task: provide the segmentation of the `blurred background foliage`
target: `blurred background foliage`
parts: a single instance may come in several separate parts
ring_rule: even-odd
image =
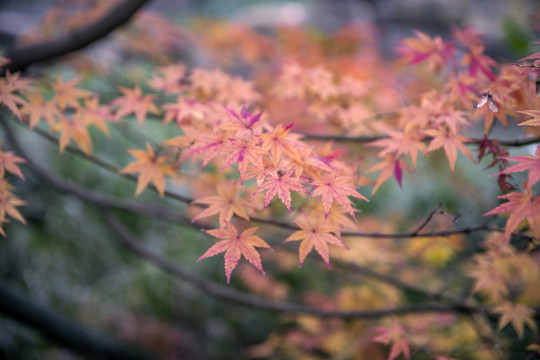
[[[208,297],[187,284],[172,277],[124,248],[104,222],[100,209],[73,196],[59,193],[23,167],[26,181],[13,180],[18,192],[28,203],[21,211],[28,222],[27,227],[15,222],[6,225],[7,238],[0,239],[0,278],[2,282],[20,290],[37,302],[63,314],[129,342],[140,344],[164,359],[242,359],[253,353],[245,350],[267,340],[273,331],[287,329],[287,322],[275,314],[241,307]],[[530,53],[536,24],[530,16],[537,9],[534,1],[443,1],[427,0],[345,1],[267,1],[213,0],[173,1],[155,0],[149,7],[180,27],[172,37],[161,36],[153,39],[174,52],[178,60],[193,66],[213,67],[218,63],[201,48],[186,48],[186,27],[204,32],[204,24],[198,17],[212,17],[244,23],[263,32],[277,23],[312,27],[320,36],[353,22],[361,21],[375,23],[381,33],[381,50],[390,56],[398,38],[411,35],[411,28],[445,36],[452,24],[472,25],[485,34],[487,52],[500,61],[511,61]],[[440,203],[450,214],[467,213],[460,219],[459,226],[478,224],[482,219],[482,212],[494,206],[498,188],[486,168],[489,158],[478,166],[459,156],[456,174],[451,177],[446,160],[438,155],[420,159],[417,172],[405,175],[403,190],[393,181],[386,182],[370,203],[358,203],[363,218],[406,224],[419,220]],[[213,243],[208,237],[201,237],[199,229],[152,220],[119,212],[126,225],[152,250],[224,284],[222,261],[218,259],[197,263],[196,259]],[[17,133],[29,153],[56,174],[102,192],[125,198],[133,197],[135,185],[69,152],[59,157],[57,145],[32,132],[17,127]],[[84,76],[79,86],[100,93],[104,102],[113,97],[117,85],[131,86],[151,77],[159,58],[115,52],[116,42],[108,41],[85,50],[85,55],[101,66],[109,68],[106,76]],[[301,270],[286,271],[297,266],[294,255],[290,266],[281,268],[270,263],[264,267],[294,300],[301,300],[305,294],[319,292],[331,297],[336,289],[346,284],[370,284],[360,278],[346,275],[338,268],[329,272],[315,256],[309,257]],[[8,359],[77,359],[79,355],[58,347],[33,331],[6,318],[0,318],[0,357]],[[0,5],[0,54],[12,45],[13,39],[39,23],[54,1],[3,1]],[[111,131],[112,142],[103,136],[93,136],[94,148],[112,164],[127,164],[131,159],[125,148],[141,148],[141,129],[132,127],[129,133],[122,127],[112,124]],[[70,78],[84,67],[85,58],[75,58],[73,62],[54,65],[55,72],[49,73],[51,82],[58,73]],[[147,121],[144,136],[157,140],[172,137],[171,128]],[[443,251],[433,255],[432,261],[440,264],[440,278],[454,271],[452,256]],[[234,275],[230,286],[249,289],[254,275],[242,267]],[[139,198],[151,202],[166,201],[180,213],[186,210],[185,205],[161,198],[146,190]],[[152,21],[120,29],[117,40],[133,32],[151,31]],[[469,254],[478,250],[479,235],[473,235],[467,243]],[[242,65],[232,63],[229,70],[242,74]],[[180,183],[173,189],[180,193],[185,190]],[[464,281],[452,286],[467,286]]]

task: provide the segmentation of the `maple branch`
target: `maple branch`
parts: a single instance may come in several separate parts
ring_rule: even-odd
[[[431,220],[436,213],[441,213],[440,209],[442,206],[443,205],[439,203],[437,207],[431,211],[421,224],[414,230],[413,229],[412,234],[418,234]]]
[[[385,135],[373,136],[359,136],[329,135],[323,135],[303,133],[298,133],[306,140],[326,141],[343,142],[353,142],[364,143],[391,138]],[[519,147],[536,143],[540,143],[540,136],[522,139],[508,140],[497,140],[500,145],[511,147]],[[465,144],[480,144],[486,139],[482,138],[470,138],[470,140],[462,142]],[[425,137],[423,141],[429,141],[432,137]]]
[[[221,285],[203,277],[150,251],[139,243],[125,227],[108,209],[104,209],[105,218],[111,227],[117,234],[120,241],[131,250],[163,270],[188,282],[195,287],[211,296],[246,306],[268,311],[304,314],[309,314],[321,317],[333,317],[363,319],[374,319],[383,317],[418,313],[439,312],[454,312],[468,314],[479,312],[483,309],[465,305],[453,306],[444,306],[432,303],[427,303],[386,309],[355,311],[325,310],[304,305],[272,300],[239,291],[227,286]]]
[[[157,205],[123,201],[91,191],[77,184],[67,182],[52,175],[28,155],[18,142],[6,123],[2,121],[8,139],[16,151],[29,162],[27,166],[47,181],[62,191],[73,193],[83,199],[101,206],[113,207],[126,210],[154,218],[194,226],[190,220],[171,211],[165,207]],[[406,238],[421,237],[448,236],[461,233],[466,234],[481,231],[496,231],[501,232],[505,230],[488,226],[493,218],[489,218],[483,223],[473,227],[466,227],[448,230],[420,233],[415,233],[415,231],[400,233],[362,232],[346,231],[342,232],[342,236],[349,237],[392,238]],[[123,176],[133,181],[137,180],[135,176],[118,174],[118,168],[98,158],[89,156],[80,150],[69,145],[65,148],[71,152],[93,162],[118,175]],[[301,229],[294,224],[272,219],[251,216],[250,221],[273,226],[288,230],[296,231]],[[191,203],[193,199],[165,190],[165,196],[187,204]],[[53,136],[43,133],[42,135],[52,141],[57,142]],[[153,190],[157,192],[156,188],[152,186]],[[203,207],[203,204],[194,204]]]
[[[10,72],[23,71],[30,65],[35,63],[52,59],[81,49],[102,38],[120,26],[128,22],[140,9],[148,0],[125,0],[112,7],[103,17],[92,23],[61,34],[47,41],[36,44],[22,45],[11,50],[6,57],[11,61],[2,69],[0,69],[0,73]]]
[[[14,320],[30,327],[38,331],[44,336],[58,344],[70,349],[86,355],[91,355],[101,358],[130,360],[135,360],[152,359],[149,355],[145,354],[138,350],[119,343],[112,339],[110,335],[105,336],[96,332],[92,329],[86,327],[31,301],[6,285],[0,282],[0,312]]]

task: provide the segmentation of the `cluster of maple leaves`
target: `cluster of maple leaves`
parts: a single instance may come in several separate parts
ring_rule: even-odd
[[[60,76],[44,90],[30,80],[17,74],[8,74],[0,80],[0,103],[31,130],[44,124],[51,133],[57,134],[61,154],[72,141],[89,157],[94,153],[89,128],[93,126],[109,136],[108,124],[134,118],[141,127],[148,121],[162,120],[163,125],[172,124],[181,134],[156,144],[146,143],[145,148],[127,150],[136,159],[118,172],[138,175],[136,196],[152,184],[162,197],[166,195],[167,180],[181,179],[183,171],[194,166],[214,175],[215,194],[195,197],[192,202],[195,208],[202,208],[191,218],[195,222],[217,218],[217,227],[204,231],[218,240],[198,260],[224,253],[225,273],[228,283],[242,256],[264,274],[259,248],[271,247],[249,223],[256,217],[269,220],[283,208],[291,214],[289,224],[294,230],[283,242],[300,241],[298,255],[300,267],[313,248],[330,268],[330,245],[348,249],[341,236],[344,229],[357,229],[354,199],[369,200],[357,190],[359,186],[373,186],[371,196],[393,176],[401,186],[404,172],[416,169],[418,156],[442,150],[453,173],[459,151],[473,162],[489,155],[493,157],[492,167],[498,166],[499,183],[506,201],[484,215],[509,214],[503,235],[495,234],[486,241],[486,253],[476,256],[468,275],[475,280],[473,293],[484,294],[496,313],[500,314],[500,328],[511,322],[520,338],[524,333],[524,325],[536,331],[532,308],[524,303],[535,304],[539,295],[526,293],[540,277],[537,264],[529,257],[516,251],[508,242],[515,231],[522,231],[534,242],[540,238],[540,197],[533,192],[533,186],[540,181],[540,146],[535,154],[510,157],[503,146],[489,136],[496,122],[508,127],[508,118],[518,119],[529,135],[537,136],[540,123],[540,105],[534,85],[540,65],[540,52],[522,59],[519,63],[496,70],[497,63],[485,54],[480,35],[470,28],[453,30],[451,41],[417,32],[414,37],[403,40],[397,49],[400,58],[393,64],[383,60],[376,50],[372,39],[352,27],[337,34],[335,39],[343,48],[311,43],[293,30],[282,30],[281,44],[247,29],[218,23],[206,33],[201,45],[213,52],[231,48],[229,33],[235,34],[243,61],[274,64],[258,70],[251,81],[218,70],[190,69],[178,63],[158,67],[146,84],[118,88],[119,95],[104,104],[97,93],[79,87],[79,77],[67,80]],[[0,152],[0,232],[8,216],[25,222],[16,208],[25,203],[15,196],[6,176],[8,172],[23,179],[17,164],[25,161],[9,152]],[[410,357],[410,346],[416,341],[407,336],[406,327],[394,320],[386,327],[375,328],[370,340],[392,345],[388,358]],[[357,142],[360,150],[335,149],[333,142],[319,143],[328,135],[335,136],[334,140]],[[509,182],[513,173],[528,172],[521,192]],[[512,302],[516,295],[511,288],[509,275],[525,284],[519,290],[523,303]],[[483,121],[484,138],[475,139],[464,135]],[[360,152],[369,152],[378,149],[373,162],[355,156]],[[364,55],[353,58],[348,45],[358,43]],[[400,75],[400,69],[420,68],[418,75],[410,76]],[[306,46],[304,54],[291,55],[300,42]],[[342,331],[349,325],[335,322],[335,331]],[[256,351],[264,352],[275,340],[270,340]],[[399,97],[404,89],[409,97],[404,105]],[[480,152],[476,160],[469,146],[477,146]],[[300,339],[313,333],[309,330],[295,335]],[[379,171],[375,181],[365,175]],[[514,272],[519,267],[535,271]],[[1,58],[1,67],[10,60]]]

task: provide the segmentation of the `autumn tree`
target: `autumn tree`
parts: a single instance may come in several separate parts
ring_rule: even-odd
[[[378,32],[368,24],[348,26],[329,34],[301,28],[277,27],[263,33],[242,24],[202,18],[180,24],[142,8],[142,1],[84,1],[74,13],[69,6],[53,7],[38,28],[24,36],[0,58],[0,106],[3,134],[0,155],[0,228],[5,248],[39,249],[54,258],[72,256],[85,268],[85,258],[99,258],[106,270],[87,273],[96,282],[126,272],[138,272],[156,286],[167,278],[167,299],[160,298],[164,292],[150,285],[145,296],[121,286],[97,290],[81,289],[87,298],[77,297],[73,317],[86,323],[85,327],[54,312],[54,298],[45,301],[49,309],[32,301],[32,286],[54,284],[45,271],[32,281],[16,259],[11,281],[7,276],[0,288],[3,314],[35,329],[54,342],[80,352],[114,358],[174,358],[174,349],[186,348],[185,358],[219,358],[195,334],[179,330],[178,322],[196,322],[210,308],[216,318],[232,318],[245,329],[237,335],[245,357],[277,359],[518,359],[538,357],[540,201],[540,51],[505,63],[489,57],[482,35],[471,27],[454,27],[447,38],[418,31],[399,41],[392,57],[382,56]],[[148,295],[168,305],[159,316],[137,308]],[[113,333],[119,341],[88,332],[86,326]],[[57,222],[59,231],[31,232],[48,226],[46,221]],[[55,237],[72,241],[70,251],[55,243]],[[163,271],[148,276],[148,264]],[[106,308],[112,303],[125,307],[115,311]],[[108,303],[103,297],[112,292],[115,301]],[[238,313],[254,318],[244,324]],[[253,326],[262,328],[250,335]]]

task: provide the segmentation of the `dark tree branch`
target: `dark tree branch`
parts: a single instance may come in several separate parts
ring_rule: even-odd
[[[117,342],[109,336],[105,336],[68,319],[44,307],[34,303],[4,284],[0,283],[0,313],[13,319],[38,331],[44,336],[58,344],[75,351],[86,355],[90,355],[105,359],[115,359],[136,360],[151,359],[150,355],[144,354],[140,351]]]
[[[150,251],[141,245],[117,218],[105,209],[104,214],[110,225],[118,235],[118,239],[126,246],[143,258],[169,273],[186,281],[207,294],[214,297],[253,308],[275,312],[282,312],[304,314],[309,314],[321,317],[332,317],[366,319],[373,319],[396,315],[436,312],[454,312],[466,314],[475,313],[484,310],[479,308],[461,304],[457,306],[428,303],[398,307],[388,309],[357,311],[325,310],[303,305],[271,300],[239,291],[231,287],[218,284],[194,273],[188,269],[172,262]]]
[[[39,62],[48,60],[79,50],[96,41],[102,38],[120,26],[128,22],[131,18],[148,0],[124,0],[110,9],[104,16],[95,22],[90,24],[59,35],[50,40],[36,44],[24,45],[13,49],[5,56],[11,60],[0,73],[4,73],[6,69],[11,72],[23,71],[30,65]]]
[[[390,137],[382,135],[378,136],[356,136],[330,135],[318,135],[314,134],[300,133],[302,135],[302,139],[306,140],[327,141],[342,142],[363,143],[372,142],[378,140],[389,138]],[[498,143],[503,146],[512,147],[518,147],[538,143],[540,143],[540,136],[528,138],[513,140],[498,140]],[[479,138],[471,138],[470,141],[465,141],[464,144],[480,144],[485,139]],[[431,138],[427,137],[423,141],[427,141]]]

